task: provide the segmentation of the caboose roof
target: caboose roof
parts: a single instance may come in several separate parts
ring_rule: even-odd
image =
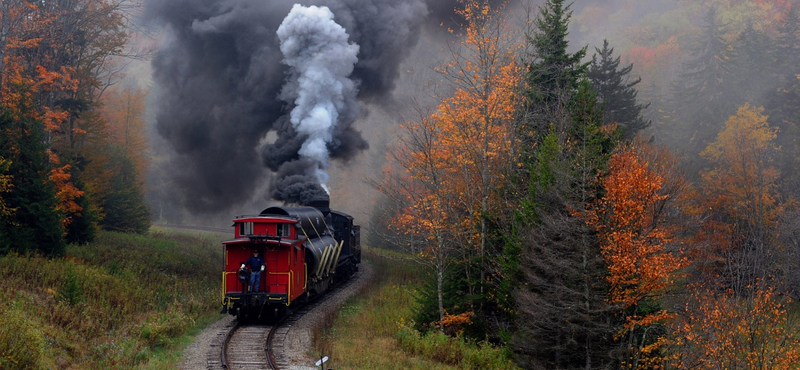
[[[264,215],[244,215],[242,216],[237,216],[233,221],[234,223],[241,222],[248,222],[271,223],[299,223],[299,218],[291,216],[273,215],[266,216]]]
[[[299,239],[291,239],[269,240],[264,240],[254,239],[250,237],[245,237],[243,238],[238,238],[222,242],[223,245],[250,244],[277,244],[286,246],[290,246],[299,244],[306,240],[305,236]]]

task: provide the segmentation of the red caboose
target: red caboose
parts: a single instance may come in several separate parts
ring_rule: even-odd
[[[342,280],[343,274],[352,275],[356,269],[355,264],[360,262],[359,227],[352,224],[352,218],[337,212],[330,212],[326,207],[269,207],[256,216],[241,216],[234,219],[234,239],[224,242],[224,264],[222,288],[223,311],[237,316],[239,320],[283,315],[288,307],[295,302],[323,292],[335,281]],[[252,255],[254,250],[259,251],[265,265],[264,271],[250,271],[239,268]],[[258,289],[249,290],[249,273],[261,274]],[[347,255],[342,255],[343,246]]]

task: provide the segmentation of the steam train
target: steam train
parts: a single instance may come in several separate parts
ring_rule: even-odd
[[[268,207],[256,216],[238,216],[233,221],[234,239],[223,242],[224,254],[224,268],[222,274],[222,312],[236,316],[240,322],[275,319],[291,312],[292,307],[326,291],[339,282],[346,280],[358,271],[358,265],[361,261],[360,226],[353,223],[353,217],[330,209],[329,200],[314,200],[304,207]],[[264,262],[264,271],[250,271],[242,266],[254,252],[258,251]],[[261,274],[258,289],[249,290],[249,274]]]

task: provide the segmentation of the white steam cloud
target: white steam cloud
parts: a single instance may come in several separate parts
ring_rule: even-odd
[[[329,157],[328,144],[332,143],[334,130],[338,122],[339,112],[347,108],[347,103],[355,100],[358,91],[356,84],[350,77],[358,60],[359,45],[348,43],[349,37],[345,29],[334,21],[334,15],[327,7],[307,6],[295,4],[276,32],[280,41],[280,49],[284,56],[282,63],[291,67],[291,73],[281,92],[281,99],[295,105],[290,115],[290,121],[295,130],[306,137],[298,153],[303,158],[307,158],[316,162],[318,166],[315,174],[320,184],[327,192]]]

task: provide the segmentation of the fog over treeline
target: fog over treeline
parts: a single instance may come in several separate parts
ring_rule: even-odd
[[[148,0],[145,14],[165,35],[153,64],[152,106],[162,159],[152,177],[149,198],[154,214],[176,223],[190,215],[225,219],[234,214],[256,212],[269,203],[296,202],[302,199],[279,195],[280,190],[315,180],[314,172],[319,167],[297,155],[303,140],[289,121],[293,103],[279,98],[292,74],[283,59],[276,31],[295,1],[248,2],[229,0]],[[765,107],[771,123],[782,128],[778,138],[789,140],[791,110],[784,109],[789,98],[776,93],[797,82],[796,42],[792,47],[781,32],[788,12],[797,1],[649,1],[618,0],[573,2],[570,29],[571,50],[588,47],[587,61],[607,39],[624,66],[633,63],[630,79],[643,78],[637,86],[639,102],[650,105],[643,112],[652,125],[644,132],[681,154],[694,171],[703,166],[698,154],[724,126],[725,120],[746,102]],[[412,100],[431,104],[432,84],[439,79],[431,69],[446,60],[446,43],[457,41],[447,28],[457,28],[456,1],[331,0],[302,2],[306,5],[326,5],[349,36],[349,42],[360,47],[352,75],[357,91],[354,99],[347,101],[328,145],[331,161],[329,169],[332,204],[365,219],[376,197],[365,180],[380,173],[387,147],[398,124],[413,117]],[[509,18],[524,27],[527,7],[535,14],[539,2],[511,1]],[[794,165],[788,154],[784,166]]]

